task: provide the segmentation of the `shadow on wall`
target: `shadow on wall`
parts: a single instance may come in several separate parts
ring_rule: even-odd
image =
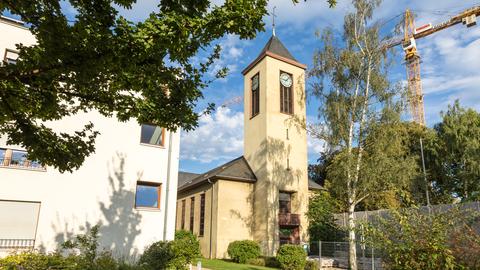
[[[279,191],[289,191],[296,192],[293,188],[297,187],[302,179],[302,171],[299,169],[294,169],[287,167],[287,158],[290,153],[292,145],[287,144],[284,140],[269,137],[261,143],[261,145],[253,158],[253,163],[259,165],[259,169],[256,173],[258,179],[255,185],[253,198],[254,202],[254,221],[248,220],[253,230],[255,240],[260,240],[262,249],[268,255],[274,255],[279,246],[279,227],[278,223],[279,203]],[[297,192],[292,205],[292,213],[305,214],[300,212],[300,207],[299,202],[309,199],[305,195]],[[267,160],[270,167],[267,169]],[[302,235],[303,240],[306,235]],[[300,224],[303,226],[307,224]]]
[[[112,162],[108,166],[110,172],[108,179],[110,186],[111,194],[108,202],[100,202],[99,207],[103,216],[95,223],[88,222],[79,228],[81,233],[87,233],[95,224],[100,224],[100,235],[99,239],[100,245],[100,249],[111,251],[115,257],[119,257],[135,259],[138,254],[138,250],[134,245],[135,238],[142,232],[139,227],[142,217],[139,213],[134,211],[135,196],[135,192],[125,187],[124,173],[125,161],[125,155],[118,153],[116,157],[112,158]],[[56,225],[52,225],[53,229],[58,232],[55,239],[59,246],[67,240],[75,236],[68,224],[64,224],[63,229],[59,229]]]

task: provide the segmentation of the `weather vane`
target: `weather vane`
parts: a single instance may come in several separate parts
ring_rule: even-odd
[[[272,22],[273,20],[272,25],[272,33],[274,37],[275,35],[275,19],[276,15],[275,12],[276,6],[274,6],[273,8],[272,17],[273,18]]]

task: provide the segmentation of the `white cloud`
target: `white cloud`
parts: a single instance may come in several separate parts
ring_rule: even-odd
[[[243,112],[237,112],[233,111],[229,108],[223,107],[219,107],[212,115],[205,115],[200,118],[199,127],[193,131],[189,132],[182,131],[181,138],[181,159],[204,163],[209,163],[219,161],[227,161],[237,157],[243,154],[243,139],[244,117]],[[310,157],[310,161],[314,162],[315,160],[324,149],[324,143],[320,140],[308,134],[307,140],[308,152]]]
[[[209,163],[213,161],[222,160],[226,161],[242,155],[243,151],[243,113],[233,111],[228,108],[220,107],[212,115],[205,115],[200,118],[199,127],[195,130],[187,133],[182,131],[181,140],[181,159],[188,160],[204,163]]]

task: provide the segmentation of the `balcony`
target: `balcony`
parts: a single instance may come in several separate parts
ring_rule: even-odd
[[[5,249],[33,249],[35,244],[35,240],[33,239],[0,239],[0,250]]]
[[[280,213],[278,218],[279,220],[279,225],[282,226],[299,226],[300,224],[300,218],[299,214],[284,213]]]
[[[36,161],[32,161],[23,159],[1,158],[0,158],[0,167],[15,168],[22,169],[35,170],[44,171],[47,169],[43,165]]]

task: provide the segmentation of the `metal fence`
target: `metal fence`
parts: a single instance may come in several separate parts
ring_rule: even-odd
[[[349,263],[349,242],[338,242],[316,241],[310,243],[309,255],[309,259],[317,261],[320,269],[329,268],[333,268],[348,269]],[[381,259],[377,254],[374,249],[361,244],[356,244],[356,252],[358,269],[365,270],[377,270],[383,269]]]
[[[425,213],[441,213],[446,212],[450,210],[455,207],[458,207],[459,210],[469,210],[476,211],[480,212],[480,202],[467,202],[469,203],[449,204],[443,204],[427,206],[423,206],[419,208],[419,211]],[[367,211],[359,211],[354,213],[354,219],[360,221],[367,221],[371,222],[379,218],[386,218],[390,215],[390,210],[386,209],[381,210]],[[348,226],[348,213],[342,213],[334,215],[335,221],[337,225],[344,228]]]

